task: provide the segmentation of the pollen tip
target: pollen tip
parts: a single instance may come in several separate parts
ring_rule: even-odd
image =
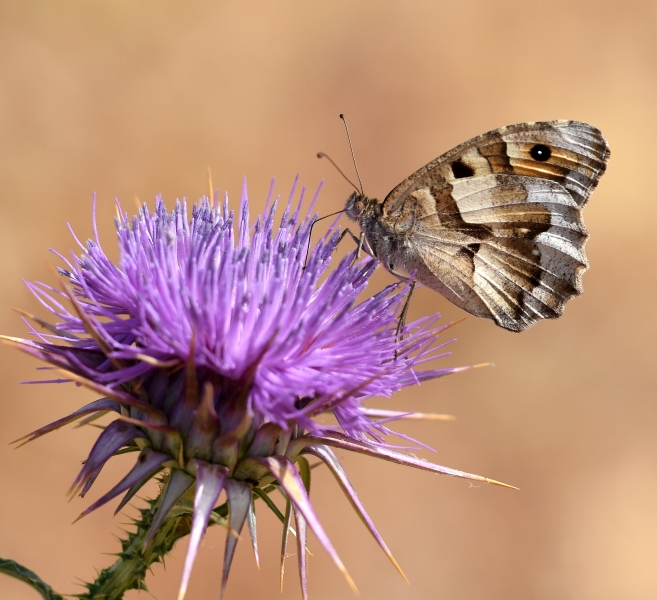
[[[467,319],[469,317],[463,317],[459,319],[451,322],[444,326],[440,331],[444,331],[461,323]]]
[[[487,483],[489,483],[503,487],[518,490],[521,489],[517,487],[512,485],[508,484],[495,480],[487,478],[483,478],[481,479]]]
[[[19,343],[25,341],[20,338],[4,335],[0,335],[0,340],[11,343]]]
[[[408,585],[410,585],[410,582],[398,563],[394,557],[391,553],[388,553],[388,556],[393,565]]]
[[[356,596],[360,596],[360,593],[353,580],[347,571],[344,565],[340,562],[336,565],[344,577],[347,583],[353,592]]]

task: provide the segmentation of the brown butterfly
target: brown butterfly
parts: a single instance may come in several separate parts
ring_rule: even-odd
[[[346,214],[361,225],[363,249],[382,263],[390,272],[399,277],[414,273],[417,281],[440,293],[455,304],[474,315],[492,319],[501,327],[516,332],[523,331],[541,319],[560,317],[568,300],[582,293],[582,276],[589,266],[583,248],[588,238],[581,212],[605,170],[611,152],[600,130],[581,121],[549,121],[512,125],[486,133],[460,145],[418,170],[392,190],[382,203],[361,193],[353,193],[345,205]]]

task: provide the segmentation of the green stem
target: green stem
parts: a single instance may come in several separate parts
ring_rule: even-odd
[[[144,541],[158,507],[159,497],[148,501],[149,507],[140,510],[140,518],[135,520],[136,530],[128,533],[127,538],[121,541],[122,551],[117,554],[118,560],[111,566],[101,571],[93,583],[85,584],[88,592],[75,596],[81,600],[121,600],[126,591],[132,589],[147,590],[145,579],[146,573],[152,564],[163,561],[165,556],[172,550],[176,542],[190,533],[193,502],[185,497],[178,502],[164,522],[148,547],[143,549]],[[225,503],[214,509],[209,525],[225,524],[229,506]],[[270,485],[265,491],[270,492],[276,487]]]
[[[148,506],[140,510],[140,517],[134,520],[135,530],[127,533],[127,537],[121,541],[122,550],[116,554],[118,558],[113,565],[100,571],[94,583],[84,583],[87,591],[81,594],[67,595],[83,600],[121,600],[126,592],[131,589],[147,590],[145,578],[147,572],[154,563],[164,562],[164,558],[173,548],[176,542],[190,533],[193,503],[189,498],[183,497],[173,508],[148,547],[144,551],[144,541],[158,508],[160,496],[153,500],[148,500]],[[0,558],[0,572],[20,580],[24,582],[40,593],[44,600],[64,600],[63,596],[57,593],[33,572],[14,561]],[[214,509],[208,526],[219,524],[225,525],[229,506],[225,503]],[[271,485],[255,494],[254,498],[266,498],[273,505],[267,494],[277,486]]]
[[[35,573],[12,560],[0,558],[0,573],[8,575],[26,583],[38,592],[44,600],[64,600],[63,596],[58,594],[47,584],[40,579]]]
[[[190,519],[188,515],[175,517],[166,519],[148,548],[143,552],[144,540],[156,511],[158,504],[157,500],[152,500],[147,508],[140,510],[141,518],[135,521],[136,530],[128,533],[127,538],[121,541],[122,549],[117,555],[118,559],[113,565],[100,571],[94,583],[85,584],[88,592],[75,596],[83,600],[121,600],[126,591],[132,589],[147,589],[145,582],[146,572],[153,563],[160,562],[173,547],[176,541],[190,532]]]

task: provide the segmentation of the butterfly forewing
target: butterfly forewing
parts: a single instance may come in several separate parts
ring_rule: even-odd
[[[610,151],[599,129],[585,123],[574,121],[549,121],[513,125],[494,130],[467,141],[432,161],[403,181],[390,192],[384,201],[384,212],[393,213],[400,209],[406,197],[415,190],[442,182],[449,182],[469,176],[477,176],[493,173],[500,173],[524,175],[557,181],[569,191],[578,205],[583,207],[604,172]],[[541,152],[541,145],[548,149]]]

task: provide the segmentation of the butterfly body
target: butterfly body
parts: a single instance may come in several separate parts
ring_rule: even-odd
[[[582,293],[581,277],[588,267],[584,246],[588,237],[582,218],[581,211],[605,170],[610,151],[601,133],[589,124],[572,121],[550,121],[509,126],[490,132],[464,143],[434,160],[399,184],[381,203],[357,193],[350,196],[346,206],[347,215],[358,222],[365,237],[364,248],[394,273],[415,273],[416,279],[474,315],[493,319],[498,325],[512,331],[521,331],[544,318],[555,318],[561,315],[568,300]]]

